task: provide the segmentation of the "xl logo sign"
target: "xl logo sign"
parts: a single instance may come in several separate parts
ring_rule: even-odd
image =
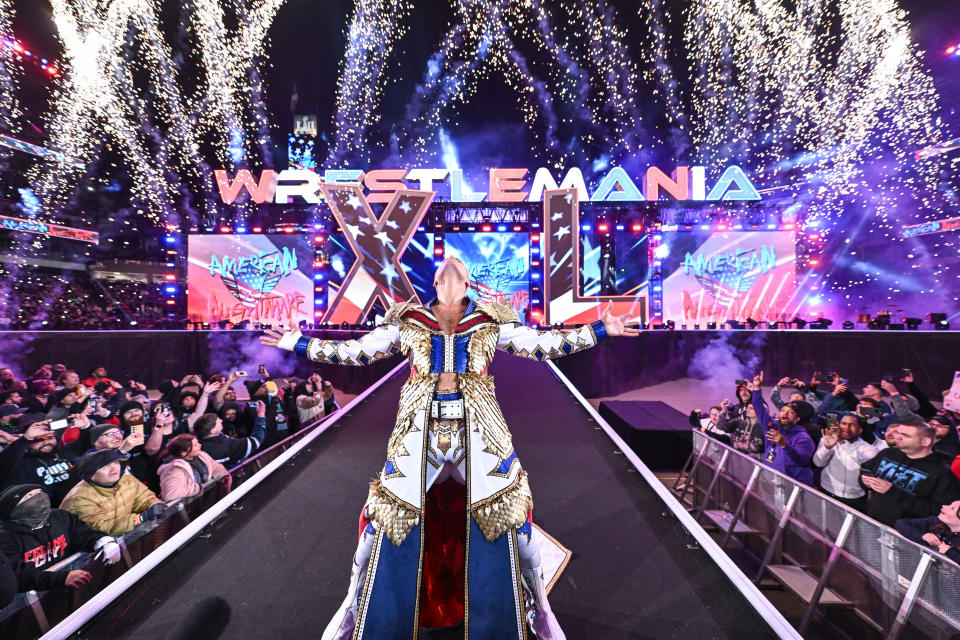
[[[424,217],[434,197],[435,192],[403,189],[396,191],[380,217],[375,214],[359,185],[321,183],[319,187],[356,258],[329,309],[324,321],[361,323],[378,300],[385,309],[395,302],[417,299],[415,290],[401,265],[403,253]]]
[[[379,302],[385,308],[394,302],[420,299],[401,265],[403,254],[422,221],[434,197],[434,192],[415,190],[398,190],[379,217],[373,211],[359,184],[321,183],[319,187],[355,256],[355,262],[348,272],[324,319],[328,322],[360,323],[366,320],[373,305]],[[544,191],[543,257],[548,267],[544,283],[546,322],[588,323],[598,319],[607,300],[614,301],[614,313],[631,315],[645,320],[649,312],[647,308],[648,297],[645,291],[629,296],[580,296],[579,202],[576,188]]]

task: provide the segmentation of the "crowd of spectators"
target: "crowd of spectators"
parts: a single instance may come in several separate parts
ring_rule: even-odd
[[[121,554],[117,538],[148,522],[162,518],[179,500],[199,494],[207,486],[220,481],[228,492],[232,481],[229,469],[338,408],[331,383],[314,374],[308,380],[271,378],[266,371],[255,379],[237,371],[205,377],[192,374],[177,380],[167,380],[151,391],[135,380],[113,381],[103,367],[95,367],[81,375],[61,364],[45,365],[24,380],[17,380],[11,368],[0,369],[0,608],[11,602],[17,592],[87,585],[92,577],[85,570],[54,571],[46,570],[77,551],[97,552],[107,564],[117,562]],[[244,402],[237,397],[240,383],[250,398]]]
[[[809,383],[785,376],[773,387],[768,404],[762,393],[763,372],[751,379],[737,381],[734,405],[726,400],[704,412],[695,409],[690,415],[691,425],[800,482],[816,487],[822,492],[884,524],[892,526],[908,538],[930,546],[954,560],[960,562],[960,414],[936,406],[914,380],[913,372],[904,369],[897,380],[891,375],[865,385],[857,396],[848,381],[835,373],[815,373]],[[777,410],[771,417],[770,405]]]
[[[166,326],[168,309],[162,284],[127,280],[96,279],[85,273],[77,272],[52,272],[33,269],[18,271],[14,278],[8,273],[0,273],[10,285],[5,294],[7,303],[0,308],[0,330],[13,329],[50,330],[132,328],[160,328]]]

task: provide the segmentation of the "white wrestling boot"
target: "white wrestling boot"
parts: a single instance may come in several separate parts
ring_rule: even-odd
[[[549,606],[542,570],[542,565],[538,564],[535,568],[521,569],[522,578],[532,602],[528,610],[528,622],[533,633],[539,640],[565,640],[565,636]]]
[[[349,587],[347,596],[339,609],[326,628],[322,636],[322,640],[349,640],[352,636],[357,620],[359,587],[363,584],[367,568],[366,563],[361,567],[354,562],[352,567]]]

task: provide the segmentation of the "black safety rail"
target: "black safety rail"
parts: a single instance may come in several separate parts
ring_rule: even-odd
[[[33,639],[39,637],[157,548],[224,497],[227,493],[221,480],[206,482],[200,494],[169,503],[170,507],[162,520],[142,524],[130,532],[117,538],[122,548],[122,561],[112,566],[106,566],[90,554],[81,552],[65,558],[47,570],[86,570],[93,576],[89,584],[77,589],[65,587],[40,592],[32,591],[19,593],[12,603],[0,611],[0,626],[6,639]],[[233,488],[243,483],[313,430],[336,414],[335,412],[310,424],[283,440],[257,453],[230,470]],[[232,509],[243,508],[235,504]]]

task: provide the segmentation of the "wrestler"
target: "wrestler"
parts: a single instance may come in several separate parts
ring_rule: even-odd
[[[613,317],[610,303],[597,322],[569,331],[538,331],[522,325],[516,312],[504,304],[475,302],[468,297],[470,278],[465,264],[449,257],[438,267],[434,280],[437,297],[426,305],[395,303],[374,330],[354,340],[334,341],[306,337],[293,328],[285,333],[269,329],[261,338],[263,344],[290,350],[315,362],[359,366],[401,354],[410,359],[410,376],[402,389],[396,421],[388,443],[384,465],[373,482],[361,515],[361,530],[347,597],[323,635],[324,640],[352,638],[381,640],[417,637],[420,627],[451,626],[463,621],[465,637],[526,639],[528,622],[537,638],[565,638],[548,604],[539,552],[532,524],[532,499],[526,474],[513,448],[511,436],[495,397],[492,378],[486,371],[497,349],[538,361],[584,351],[608,336],[636,336],[640,330],[624,325],[628,316]],[[429,568],[449,563],[454,557],[463,587],[452,588]],[[451,513],[462,520],[450,526]]]

